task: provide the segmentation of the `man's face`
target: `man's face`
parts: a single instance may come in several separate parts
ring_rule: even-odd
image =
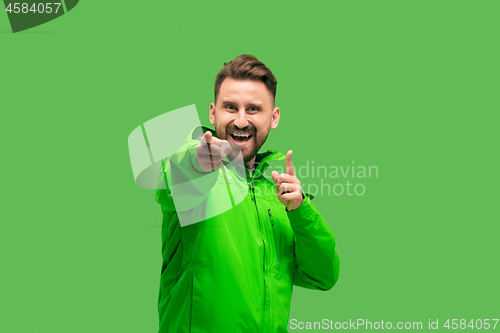
[[[210,123],[215,126],[216,134],[219,139],[227,140],[233,148],[233,159],[237,155],[240,148],[242,153],[243,159],[247,166],[253,162],[256,154],[265,141],[271,128],[274,129],[278,126],[280,114],[279,108],[274,108],[273,96],[264,83],[260,81],[252,80],[237,80],[230,78],[226,78],[221,85],[218,96],[216,101],[210,105]]]

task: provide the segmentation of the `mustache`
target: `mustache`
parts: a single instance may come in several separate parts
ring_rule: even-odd
[[[250,132],[254,134],[256,133],[256,128],[253,126],[249,126],[242,128],[240,128],[233,126],[232,127],[230,123],[226,128],[226,134],[227,134],[232,131],[236,132],[239,131],[243,131]]]

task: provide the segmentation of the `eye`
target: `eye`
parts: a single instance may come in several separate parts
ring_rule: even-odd
[[[225,108],[232,111],[236,110],[236,107],[233,105],[226,105],[226,107]]]
[[[249,111],[255,111],[253,112],[259,111],[261,110],[257,107],[251,107],[250,106]]]

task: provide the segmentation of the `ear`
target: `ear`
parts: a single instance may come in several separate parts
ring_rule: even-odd
[[[279,122],[280,116],[280,109],[277,107],[273,110],[272,115],[272,119],[271,128],[273,129],[277,128]]]
[[[215,105],[216,104],[212,103],[210,105],[209,113],[210,123],[213,125],[215,125]]]

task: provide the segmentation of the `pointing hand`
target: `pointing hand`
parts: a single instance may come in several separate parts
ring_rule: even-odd
[[[221,140],[215,137],[213,137],[211,132],[207,131],[203,136],[196,148],[197,156],[197,160],[198,164],[202,170],[207,171],[216,170],[222,167],[222,160],[228,156],[231,152],[231,148],[229,142],[225,140]]]
[[[299,208],[303,201],[301,186],[301,182],[297,179],[293,166],[292,161],[292,152],[293,151],[289,150],[286,156],[286,173],[279,174],[277,171],[273,171],[271,175],[276,186],[276,193],[280,202],[287,207],[289,211]]]

